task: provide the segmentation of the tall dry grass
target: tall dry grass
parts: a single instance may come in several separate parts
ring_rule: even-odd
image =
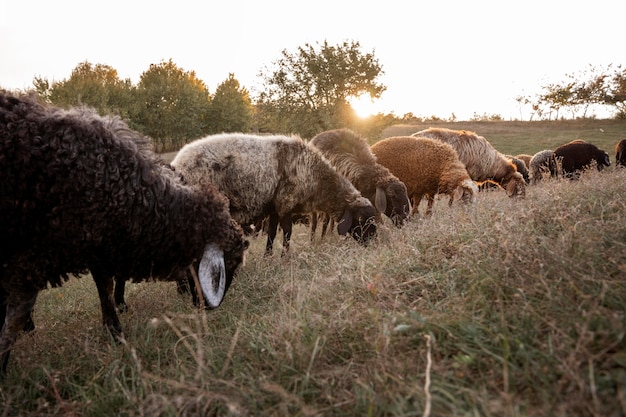
[[[283,416],[623,416],[626,412],[626,223],[626,171],[611,168],[601,173],[591,172],[578,181],[548,181],[529,188],[524,200],[512,200],[499,191],[481,193],[476,205],[447,207],[447,201],[436,201],[433,217],[416,219],[401,230],[384,225],[376,241],[365,248],[335,235],[311,244],[306,226],[295,227],[290,256],[263,258],[265,236],[253,239],[248,259],[219,310],[200,313],[167,282],[129,285],[127,299],[131,310],[122,317],[127,342],[116,346],[102,329],[95,286],[89,277],[70,281],[65,287],[42,292],[36,308],[36,332],[20,337],[10,361],[8,377],[0,385],[1,416],[117,415],[136,416],[256,415]]]

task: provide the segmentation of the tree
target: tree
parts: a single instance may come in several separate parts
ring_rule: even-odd
[[[356,117],[347,99],[367,93],[373,98],[378,98],[387,87],[376,82],[377,78],[384,73],[373,52],[362,54],[359,42],[352,41],[332,46],[325,41],[317,48],[307,43],[293,54],[283,49],[281,58],[274,62],[272,70],[267,68],[259,74],[263,80],[263,90],[258,99],[259,121],[261,130],[271,130],[288,131],[310,137],[321,131],[338,127],[350,126]]]
[[[234,74],[230,73],[228,78],[218,86],[212,98],[209,115],[210,124],[209,129],[211,133],[226,132],[247,132],[251,129],[254,111],[254,108],[248,92],[245,88],[241,87],[239,81],[235,79]]]
[[[209,131],[208,122],[209,109],[211,99],[208,90],[203,81],[199,80],[193,71],[187,72],[177,67],[171,60],[157,64],[151,64],[148,70],[141,75],[137,88],[137,92],[141,105],[136,119],[142,127],[141,131],[155,140],[155,147],[158,152],[164,152],[177,150],[190,140],[203,136]]]
[[[56,105],[64,107],[85,105],[95,108],[100,114],[117,114],[126,119],[131,115],[134,104],[132,84],[129,79],[120,80],[117,71],[113,68],[104,64],[97,64],[93,65],[87,61],[79,64],[72,72],[69,79],[53,83],[50,87],[47,80],[35,79],[34,85],[39,94],[47,100]]]

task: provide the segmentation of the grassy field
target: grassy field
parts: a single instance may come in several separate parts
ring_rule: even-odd
[[[476,205],[448,207],[446,200],[437,200],[432,218],[415,218],[401,230],[384,223],[376,240],[365,248],[335,235],[311,243],[307,227],[296,225],[289,257],[263,257],[265,236],[253,238],[247,259],[220,308],[210,312],[198,311],[169,283],[130,284],[127,289],[128,312],[121,314],[127,343],[115,344],[102,328],[97,294],[90,276],[70,280],[64,287],[42,291],[35,309],[36,332],[20,336],[12,354],[6,379],[0,383],[0,416],[188,416],[209,415],[260,416],[625,416],[626,404],[626,170],[611,167],[602,172],[589,172],[578,181],[547,181],[528,188],[525,200],[512,200],[499,191],[481,192]],[[538,128],[531,141],[519,148],[544,148],[539,138],[561,139],[559,134]],[[496,141],[507,140],[496,128],[463,126]],[[620,138],[617,127],[602,128],[613,136],[606,144]],[[522,126],[508,140],[522,142]]]
[[[614,147],[620,139],[626,138],[626,120],[603,120],[583,119],[581,120],[545,121],[529,122],[490,122],[432,122],[408,125],[396,125],[384,130],[380,138],[369,139],[372,143],[378,139],[391,136],[410,135],[418,131],[432,127],[445,127],[453,129],[461,129],[473,131],[486,138],[500,152],[513,155],[522,154],[532,154],[545,149],[553,149],[560,145],[575,139],[583,139],[594,144],[609,153],[614,162]]]

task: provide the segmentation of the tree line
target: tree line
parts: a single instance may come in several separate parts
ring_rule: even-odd
[[[349,103],[350,98],[366,94],[377,100],[387,88],[377,80],[385,72],[372,51],[363,51],[358,41],[348,41],[332,46],[325,41],[314,45],[308,43],[293,52],[283,50],[280,57],[259,71],[262,88],[255,100],[231,73],[211,94],[204,82],[197,77],[195,72],[179,68],[172,60],[150,65],[135,85],[128,79],[120,79],[116,70],[105,64],[80,63],[67,79],[51,83],[46,78],[34,78],[34,90],[47,102],[63,107],[82,105],[93,107],[102,114],[120,115],[132,128],[152,138],[156,152],[174,152],[191,140],[211,134],[223,132],[272,132],[291,133],[310,138],[321,131],[342,127],[350,128],[367,137],[375,137],[392,124],[442,120],[435,116],[425,119],[408,113],[400,117],[393,114],[377,114],[364,119],[357,116]],[[558,118],[560,111],[570,111],[572,117],[586,117],[589,106],[596,104],[611,106],[616,110],[616,117],[626,118],[626,69],[610,66],[602,70],[592,67],[586,73],[567,75],[567,82],[542,87],[542,93],[534,97],[517,97],[518,103],[532,106],[531,118],[545,119]],[[499,115],[475,115],[476,120],[503,120]]]
[[[375,134],[397,120],[393,115],[378,115],[366,120],[358,118],[348,102],[349,98],[366,93],[377,99],[387,87],[376,81],[382,73],[382,67],[372,52],[363,52],[358,42],[352,41],[333,46],[325,42],[315,45],[307,44],[293,52],[283,51],[280,58],[261,70],[259,75],[263,81],[263,90],[253,102],[249,92],[231,73],[211,94],[203,81],[199,79],[194,71],[187,71],[179,67],[171,60],[151,65],[140,77],[136,85],[128,79],[121,80],[115,68],[105,64],[80,63],[67,79],[51,83],[46,78],[34,78],[34,89],[46,102],[63,107],[82,105],[93,107],[100,113],[120,116],[133,128],[152,138],[157,152],[167,152],[177,150],[187,142],[206,135],[223,132],[281,132],[298,134],[305,138],[310,138],[321,131],[339,127],[348,127],[367,135]]]

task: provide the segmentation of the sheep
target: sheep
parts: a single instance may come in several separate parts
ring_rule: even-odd
[[[338,172],[348,178],[361,194],[372,202],[379,213],[377,218],[381,219],[380,212],[391,218],[394,225],[401,226],[408,218],[410,211],[410,205],[407,193],[406,186],[385,167],[377,163],[376,159],[365,139],[348,129],[336,129],[322,132],[311,139],[309,143],[319,150],[329,161]],[[313,226],[311,233],[315,233]]]
[[[543,176],[550,173],[550,161],[553,156],[554,151],[549,149],[545,149],[534,154],[531,159],[529,166],[529,175],[531,183],[535,184],[542,180]]]
[[[617,143],[615,147],[615,151],[616,167],[623,166],[621,167],[626,167],[626,139],[622,139]]]
[[[530,160],[531,160],[533,155],[527,154],[517,154],[519,155],[515,155],[515,158],[521,159],[525,164],[528,169],[530,166]]]
[[[521,159],[516,156],[509,155],[505,155],[505,157],[511,160],[515,166],[517,171],[518,172],[523,175],[522,176],[526,184],[529,184],[530,180],[529,175],[529,171],[527,167],[527,164]]]
[[[279,222],[283,232],[283,255],[288,252],[292,225],[292,215],[325,212],[338,223],[337,230],[340,235],[350,234],[356,240],[365,244],[376,235],[375,217],[376,211],[370,201],[363,197],[348,179],[338,173],[319,151],[296,136],[273,135],[265,136],[237,133],[213,135],[196,140],[182,147],[171,163],[175,170],[183,175],[186,181],[193,184],[204,179],[210,179],[229,199],[231,216],[241,225],[255,224],[269,215],[266,255],[271,255],[275,236]]]
[[[120,118],[100,116],[90,109],[76,108],[65,110],[41,103],[34,95],[18,94],[0,90],[0,240],[0,321],[3,325],[0,335],[0,374],[5,374],[11,349],[18,335],[27,324],[39,292],[49,286],[60,286],[71,276],[91,272],[100,298],[103,324],[117,340],[123,339],[122,327],[115,309],[112,293],[114,277],[141,279],[165,279],[193,264],[198,271],[205,298],[213,308],[220,305],[244,256],[248,244],[241,229],[230,217],[226,198],[207,182],[195,188],[182,185],[150,149],[149,139],[131,130]]]
[[[556,148],[549,163],[552,176],[556,177],[561,176],[572,179],[578,179],[581,172],[595,164],[598,171],[602,171],[605,166],[610,166],[610,159],[608,153],[594,145],[581,139],[577,139],[562,145]]]
[[[460,161],[464,163],[469,175],[474,181],[479,183],[489,180],[496,182],[504,188],[509,197],[525,197],[525,182],[523,176],[518,172],[512,161],[499,152],[483,137],[473,132],[461,130],[454,130],[443,128],[430,128],[415,133],[411,136],[430,137],[450,144],[458,154]]]
[[[422,198],[426,196],[428,203],[426,217],[431,214],[435,195],[439,193],[450,196],[449,205],[455,200],[460,199],[465,203],[474,202],[479,188],[470,177],[464,165],[459,159],[453,148],[448,144],[433,139],[407,136],[397,136],[384,139],[372,145],[371,149],[380,164],[386,167],[406,185],[408,194],[412,202],[412,215],[418,214],[418,206]]]

